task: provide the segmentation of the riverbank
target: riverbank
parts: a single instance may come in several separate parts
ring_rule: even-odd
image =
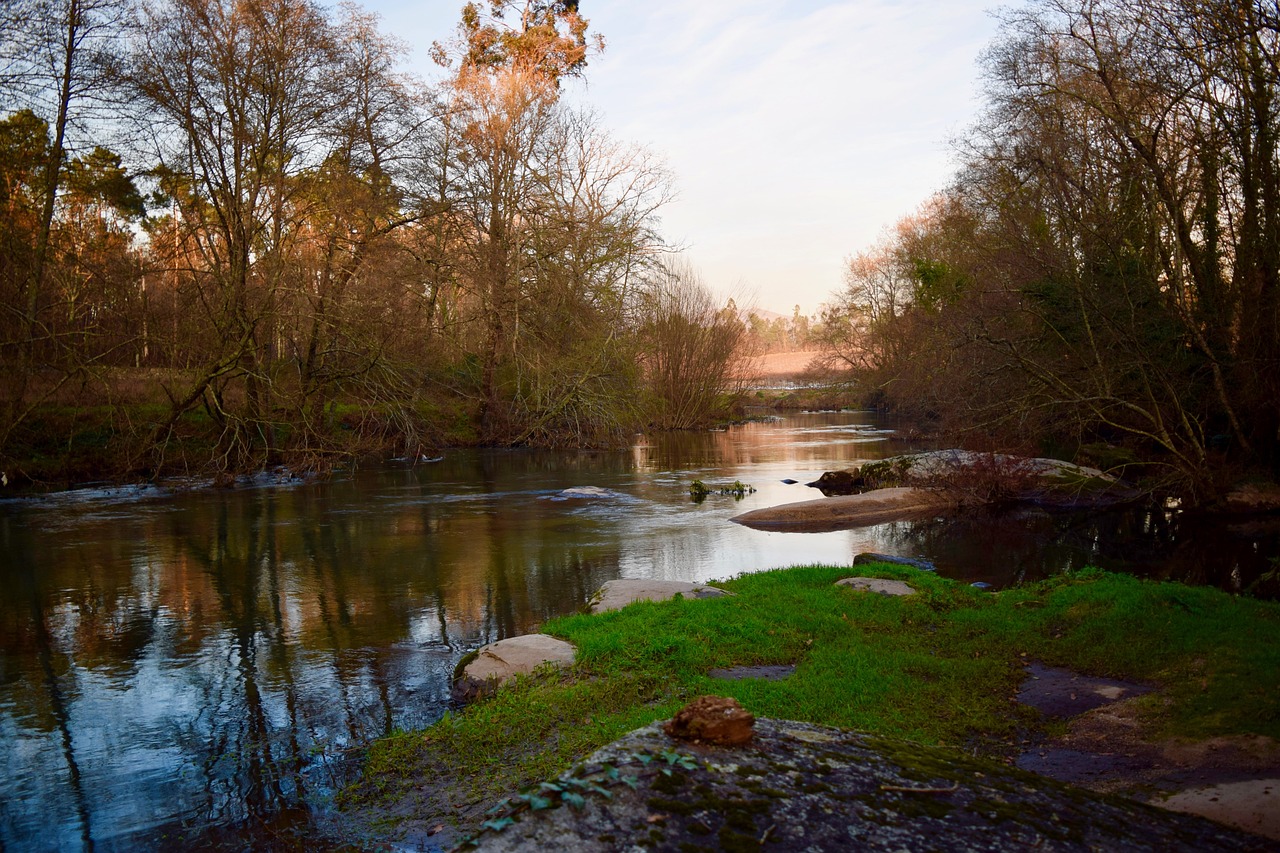
[[[572,642],[579,650],[577,665],[557,675],[523,681],[426,729],[382,739],[370,748],[362,780],[340,798],[353,826],[362,827],[363,838],[459,838],[475,830],[496,800],[562,771],[606,743],[653,720],[669,717],[692,696],[710,693],[732,696],[757,715],[799,720],[955,747],[1010,763],[1064,728],[1015,699],[1030,662],[1147,684],[1153,691],[1126,701],[1127,712],[1149,742],[1245,738],[1280,739],[1280,607],[1211,590],[1086,571],[992,595],[916,570],[879,566],[872,570],[812,567],[749,574],[724,583],[734,597],[635,605],[620,612],[552,620],[542,630]],[[897,599],[836,588],[833,581],[856,573],[909,581],[918,594]],[[784,680],[713,678],[709,669],[751,665],[796,665],[795,673]]]

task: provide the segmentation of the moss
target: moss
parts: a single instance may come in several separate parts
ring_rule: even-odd
[[[452,681],[456,682],[462,677],[465,670],[468,665],[479,657],[479,650],[473,650],[463,655],[454,668],[452,674]]]
[[[753,835],[746,835],[735,831],[727,825],[721,828],[718,834],[720,849],[724,851],[733,851],[733,853],[753,853],[760,850],[762,846],[757,837]]]
[[[681,793],[687,785],[688,777],[684,774],[677,771],[669,774],[659,774],[652,784],[652,788],[661,793],[672,795],[676,795]]]
[[[899,814],[912,819],[928,818],[939,819],[945,818],[956,808],[954,804],[933,794],[906,794],[894,803],[894,810]]]

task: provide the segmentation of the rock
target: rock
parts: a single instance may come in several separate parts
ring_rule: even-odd
[[[1166,798],[1153,800],[1153,804],[1175,811],[1198,815],[1275,840],[1280,840],[1280,778],[1266,778],[1219,784],[1180,792]]]
[[[863,482],[862,478],[858,476],[856,471],[829,471],[823,473],[818,480],[805,484],[806,486],[819,489],[826,496],[850,495],[859,490]]]
[[[905,582],[894,580],[862,577],[843,578],[836,582],[836,586],[846,586],[858,591],[865,591],[874,592],[888,596],[906,596],[913,595],[917,592]]]
[[[779,681],[784,680],[794,674],[796,668],[795,665],[757,665],[755,666],[741,666],[726,668],[715,668],[708,670],[707,675],[711,678],[729,680],[758,679],[768,681]]]
[[[580,486],[565,489],[558,493],[558,497],[566,499],[599,499],[612,497],[613,494],[610,490],[593,486]]]
[[[736,700],[730,697],[702,696],[692,701],[678,712],[664,727],[665,733],[676,739],[723,746],[735,746],[747,743],[753,736],[754,715],[742,708]]]
[[[1053,459],[1024,457],[995,453],[981,453],[952,449],[893,457],[865,462],[855,469],[825,472],[818,480],[806,485],[818,488],[828,496],[907,486],[916,486],[950,491],[955,498],[970,504],[1013,501],[1022,501],[1053,506],[1105,506],[1134,498],[1137,492],[1121,485],[1115,477],[1100,470]]]
[[[945,749],[796,722],[758,718],[751,743],[730,747],[676,741],[664,733],[661,722],[642,728],[604,748],[539,792],[548,807],[532,811],[528,799],[512,799],[476,839],[480,851],[581,851],[720,849],[844,851],[1094,851],[1254,851],[1270,849],[1269,842],[1198,818],[1098,794]]]
[[[671,599],[677,594],[696,599],[733,595],[727,591],[706,585],[687,582],[638,579],[616,579],[605,583],[590,599],[590,613],[599,613],[622,608],[631,603],[644,600],[663,601]]]
[[[871,491],[860,494],[798,502],[743,513],[729,520],[755,529],[817,532],[852,528],[902,520],[921,520],[934,517],[941,511],[954,508],[957,504],[947,495],[921,488],[901,487]]]
[[[1067,669],[1052,667],[1034,662],[1026,666],[1027,676],[1018,690],[1017,700],[1038,710],[1046,716],[1064,718],[1072,717],[1104,705],[1150,692],[1151,688],[1144,685],[1111,679],[1082,675]]]
[[[936,566],[931,562],[926,560],[902,557],[870,552],[864,552],[853,557],[852,566],[875,563],[884,563],[909,566],[923,571],[936,572]]]
[[[482,647],[470,661],[465,663],[454,682],[453,691],[457,699],[472,699],[486,694],[519,675],[530,675],[543,666],[560,667],[570,665],[575,661],[576,650],[573,644],[546,634],[531,634],[504,639]]]

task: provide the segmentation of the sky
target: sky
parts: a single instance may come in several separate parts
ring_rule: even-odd
[[[945,187],[954,169],[951,140],[965,131],[980,110],[980,54],[995,34],[997,24],[988,11],[997,0],[846,0],[842,2],[759,0],[582,0],[580,10],[607,42],[606,52],[591,59],[584,84],[574,84],[566,97],[593,108],[615,138],[643,145],[665,160],[675,179],[677,198],[661,210],[663,234],[720,295],[773,312],[813,314],[841,288],[845,258],[872,245],[887,228]],[[365,0],[364,7],[382,16],[383,30],[409,42],[412,70],[431,80],[441,75],[428,56],[431,43],[454,35],[463,0]]]

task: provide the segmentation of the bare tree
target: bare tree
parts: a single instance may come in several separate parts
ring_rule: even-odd
[[[745,372],[742,362],[748,354],[743,349],[747,329],[740,319],[720,310],[711,292],[683,259],[670,258],[655,273],[644,296],[641,332],[644,373],[655,411],[652,421],[661,428],[684,429],[702,425],[724,411],[723,396],[735,390]]]

